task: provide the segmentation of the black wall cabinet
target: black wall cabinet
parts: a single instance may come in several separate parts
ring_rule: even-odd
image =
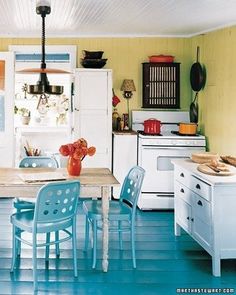
[[[180,108],[180,63],[143,63],[143,96],[142,107],[145,108]]]

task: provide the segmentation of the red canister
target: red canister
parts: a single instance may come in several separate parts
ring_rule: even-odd
[[[160,134],[161,132],[161,123],[160,121],[156,119],[151,118],[149,119],[144,121],[144,132],[147,134]]]

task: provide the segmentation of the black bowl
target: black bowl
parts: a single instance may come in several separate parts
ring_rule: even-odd
[[[84,59],[102,59],[102,56],[104,52],[102,51],[91,51],[83,50]]]
[[[85,68],[103,68],[105,66],[107,59],[81,59],[81,65]]]

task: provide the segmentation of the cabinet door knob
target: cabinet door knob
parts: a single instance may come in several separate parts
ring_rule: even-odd
[[[196,186],[197,189],[201,189],[201,187],[198,183]]]
[[[180,177],[184,177],[184,173],[182,173],[181,172]]]
[[[184,189],[182,187],[180,191],[182,193],[184,193]]]
[[[191,218],[192,223],[194,220],[194,218]]]
[[[202,203],[200,199],[197,203],[199,206],[203,206],[203,205]]]
[[[188,216],[187,219],[188,220],[191,218]]]
[[[79,111],[79,109],[77,108],[74,109],[75,111]]]

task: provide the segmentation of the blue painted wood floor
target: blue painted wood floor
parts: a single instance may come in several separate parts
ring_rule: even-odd
[[[144,295],[159,294],[163,295],[176,294],[194,294],[192,289],[185,293],[179,293],[179,288],[194,288],[197,294],[219,294],[219,288],[232,288],[222,291],[236,293],[236,260],[223,260],[222,265],[222,276],[218,278],[211,275],[211,257],[193,240],[184,232],[181,237],[175,237],[173,230],[173,212],[144,212],[138,211],[137,222],[137,269],[133,271],[132,264],[129,237],[124,236],[124,250],[120,252],[117,236],[110,234],[109,267],[108,273],[102,273],[101,268],[101,241],[98,246],[98,263],[96,271],[91,269],[91,247],[87,253],[83,253],[84,231],[84,216],[81,209],[78,216],[78,266],[79,274],[77,279],[73,278],[72,262],[70,249],[62,248],[60,258],[56,260],[54,248],[52,250],[49,268],[45,270],[44,252],[39,252],[38,268],[40,269],[39,276],[39,290],[37,294],[49,294],[110,295],[127,294]],[[9,271],[11,252],[9,246],[4,247],[1,243],[0,254],[0,294],[20,294],[24,295],[32,294],[32,266],[30,249],[23,249],[19,267],[12,276]],[[213,288],[218,290],[209,289],[199,290],[203,288]],[[5,228],[1,223],[2,232]]]

